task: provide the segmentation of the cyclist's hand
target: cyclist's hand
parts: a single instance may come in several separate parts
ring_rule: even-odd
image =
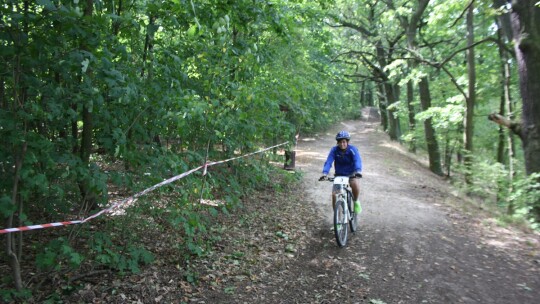
[[[324,175],[320,177],[319,180],[319,181],[323,181],[327,179],[327,175]]]
[[[362,176],[362,173],[360,172],[356,172],[354,175],[354,177],[359,178],[363,177]]]

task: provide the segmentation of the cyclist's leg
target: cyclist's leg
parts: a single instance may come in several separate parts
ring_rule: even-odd
[[[332,199],[332,210],[336,209],[335,208],[336,200],[336,196],[339,192],[339,187],[335,185],[333,185],[331,197]]]
[[[350,178],[349,180],[349,184],[350,184],[353,196],[353,201],[357,201],[359,198],[359,194],[360,190],[359,183],[357,178]]]
[[[356,213],[360,213],[362,210],[359,200],[359,194],[360,190],[359,183],[357,178],[350,178],[349,180],[349,184],[350,184],[353,196],[354,205],[354,209]]]

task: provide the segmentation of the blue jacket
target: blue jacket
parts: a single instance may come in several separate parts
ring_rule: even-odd
[[[344,152],[337,146],[332,147],[323,168],[323,174],[328,175],[333,163],[335,170],[335,176],[349,176],[357,172],[362,172],[362,162],[360,154],[358,150],[355,146],[348,145]]]

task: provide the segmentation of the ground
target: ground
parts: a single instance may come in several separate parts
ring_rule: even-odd
[[[289,174],[302,174],[301,185],[279,191],[262,190],[244,204],[245,208],[222,220],[227,232],[208,257],[194,261],[187,267],[175,266],[173,257],[148,267],[141,274],[118,278],[105,273],[98,281],[88,277],[86,287],[67,298],[67,302],[166,303],[412,303],[537,303],[540,296],[540,236],[536,233],[499,225],[482,206],[465,199],[451,187],[447,181],[431,173],[424,162],[406,152],[401,146],[388,140],[386,134],[380,131],[374,112],[365,111],[362,120],[344,122],[327,131],[309,138],[299,138],[295,171]],[[359,148],[364,164],[361,199],[363,208],[358,232],[351,236],[346,247],[340,248],[336,245],[331,226],[330,183],[317,181],[327,154],[334,141],[334,135],[342,128],[352,133],[351,143]]]

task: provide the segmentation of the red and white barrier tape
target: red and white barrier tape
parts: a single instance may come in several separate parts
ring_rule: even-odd
[[[83,219],[79,220],[68,221],[44,224],[2,229],[0,230],[0,234],[5,234],[15,232],[19,232],[53,227],[64,226],[75,224],[81,224],[109,212],[126,203],[126,202],[134,200],[156,189],[185,177],[203,168],[203,174],[206,174],[207,168],[211,166],[224,163],[249,156],[263,152],[289,143],[287,142],[279,144],[254,152],[220,161],[210,162],[176,176],[172,177],[129,197],[118,201],[114,203],[109,207]]]
[[[0,234],[7,233],[32,230],[47,228],[53,227],[64,226],[75,224],[79,224],[83,222],[80,220],[76,220],[74,221],[58,222],[38,225],[34,225],[15,228],[9,228],[1,230],[0,229]]]

